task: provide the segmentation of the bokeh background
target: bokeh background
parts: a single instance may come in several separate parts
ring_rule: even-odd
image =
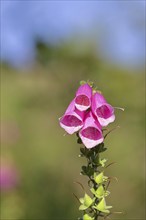
[[[79,197],[83,196],[83,190],[73,182],[78,181],[86,186],[87,179],[80,175],[80,167],[85,163],[84,159],[78,157],[79,151],[75,136],[64,135],[64,131],[59,127],[58,118],[62,116],[68,104],[74,96],[80,80],[90,80],[94,82],[112,105],[125,108],[124,112],[116,110],[116,121],[110,125],[111,129],[119,124],[121,128],[111,133],[105,141],[108,151],[103,154],[111,162],[115,161],[117,163],[107,169],[106,175],[118,177],[118,183],[113,181],[110,186],[111,194],[108,199],[108,203],[114,206],[113,211],[123,211],[123,215],[113,215],[113,219],[135,219],[140,220],[145,219],[145,170],[144,166],[145,156],[144,144],[145,140],[145,115],[144,111],[145,105],[145,79],[144,75],[145,65],[145,1],[71,1],[36,1],[18,0],[9,1],[1,0],[1,7],[1,117],[1,174],[0,178],[1,196],[1,210],[0,214],[2,220],[30,220],[77,219],[81,214],[78,210],[78,201],[74,198],[73,192]]]

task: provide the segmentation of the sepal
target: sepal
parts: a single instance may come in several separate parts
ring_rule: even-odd
[[[82,166],[82,170],[81,173],[82,175],[86,175],[90,177],[91,176],[94,174],[94,168],[93,168],[89,166]]]
[[[113,207],[111,206],[107,206],[105,200],[105,198],[101,198],[103,199],[95,206],[92,206],[99,211],[101,211],[101,212],[109,214],[110,213],[109,209]]]
[[[93,218],[87,214],[84,214],[83,219],[84,220],[94,220],[94,218]]]
[[[101,173],[97,175],[94,173],[94,180],[97,184],[101,184],[107,181],[108,179],[108,177],[104,176],[103,172],[101,172]]]
[[[105,190],[103,186],[104,185],[100,185],[97,189],[96,191],[94,188],[92,188],[90,189],[92,193],[96,196],[96,198],[100,199],[104,197],[109,195],[110,193],[110,192]]]
[[[92,199],[89,195],[85,193],[85,194],[84,198],[80,198],[79,200],[81,204],[79,208],[79,210],[85,210],[90,207],[95,200],[96,199]]]

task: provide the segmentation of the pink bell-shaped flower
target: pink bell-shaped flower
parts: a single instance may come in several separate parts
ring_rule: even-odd
[[[79,135],[83,143],[86,147],[87,148],[92,148],[99,144],[103,142],[103,137],[101,129],[101,126],[98,121],[93,115],[90,111],[86,116],[84,123],[84,125],[81,130],[80,129]]]
[[[91,105],[91,104],[92,88],[87,84],[83,84],[85,85],[81,85],[78,89],[76,93],[75,101],[75,105],[78,110],[83,111],[87,110]]]
[[[107,126],[107,125],[115,120],[114,109],[110,104],[108,104],[104,97],[98,92],[96,92],[92,97],[92,111],[96,117],[97,117],[99,122],[101,125],[102,126]]]
[[[69,105],[65,113],[60,119],[60,125],[68,134],[72,134],[76,132],[80,129],[82,128],[83,124],[84,112],[80,112],[79,110],[75,108],[75,100],[73,100]]]

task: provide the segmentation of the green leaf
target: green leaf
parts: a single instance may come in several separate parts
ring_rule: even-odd
[[[87,171],[86,166],[83,166],[81,167],[82,169],[81,173],[84,175],[87,175]]]
[[[83,217],[83,220],[94,220],[94,218],[93,218],[87,214],[86,213]]]
[[[87,150],[86,154],[88,158],[92,157],[94,154],[94,153],[93,149],[87,149]]]
[[[87,166],[82,166],[82,171],[80,172],[84,175],[90,176],[93,175],[94,171],[94,168],[93,168],[89,166],[85,167]]]
[[[89,177],[93,175],[94,173],[94,168],[89,167],[88,170],[87,174]]]
[[[102,143],[96,146],[98,147],[95,148],[95,152],[98,153],[104,152],[107,148],[104,147],[104,143]]]
[[[100,165],[99,160],[99,156],[98,153],[95,157],[94,155],[93,162],[94,164],[99,165]]]
[[[91,150],[84,147],[82,147],[81,146],[80,151],[83,155],[87,157],[87,156],[90,151]]]

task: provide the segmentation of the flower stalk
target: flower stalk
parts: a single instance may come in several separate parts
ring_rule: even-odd
[[[77,91],[74,98],[69,105],[65,113],[60,119],[60,126],[69,134],[76,133],[77,139],[77,143],[82,145],[80,148],[80,157],[86,158],[87,164],[82,166],[81,171],[81,175],[84,175],[88,177],[88,185],[90,189],[90,196],[85,191],[84,197],[79,199],[78,199],[80,203],[79,210],[83,212],[83,216],[79,220],[100,220],[101,218],[105,219],[111,214],[110,209],[113,207],[106,205],[106,198],[110,193],[108,189],[111,179],[111,177],[105,176],[105,169],[114,163],[106,165],[107,159],[102,157],[102,153],[107,150],[104,144],[104,140],[111,131],[115,130],[115,128],[109,131],[105,128],[108,124],[113,122],[115,119],[114,108],[106,100],[99,90],[93,87],[93,83],[83,81]],[[105,130],[107,132],[104,134]]]
[[[87,220],[98,220],[100,216],[101,217],[107,218],[106,217],[110,212],[109,208],[112,208],[112,206],[107,206],[105,201],[105,197],[109,195],[111,193],[107,190],[109,185],[110,179],[106,176],[104,174],[105,169],[107,160],[106,159],[101,157],[102,151],[103,153],[106,149],[103,142],[95,147],[91,149],[88,149],[84,147],[84,146],[80,148],[80,157],[85,157],[87,161],[87,165],[86,166],[82,166],[81,174],[87,176],[89,179],[88,184],[92,195],[91,197],[87,195],[87,193],[86,192],[84,198],[80,199],[81,204],[79,208],[79,210],[83,211],[83,217],[80,219]],[[77,133],[78,141],[78,143],[81,142],[80,138]]]

